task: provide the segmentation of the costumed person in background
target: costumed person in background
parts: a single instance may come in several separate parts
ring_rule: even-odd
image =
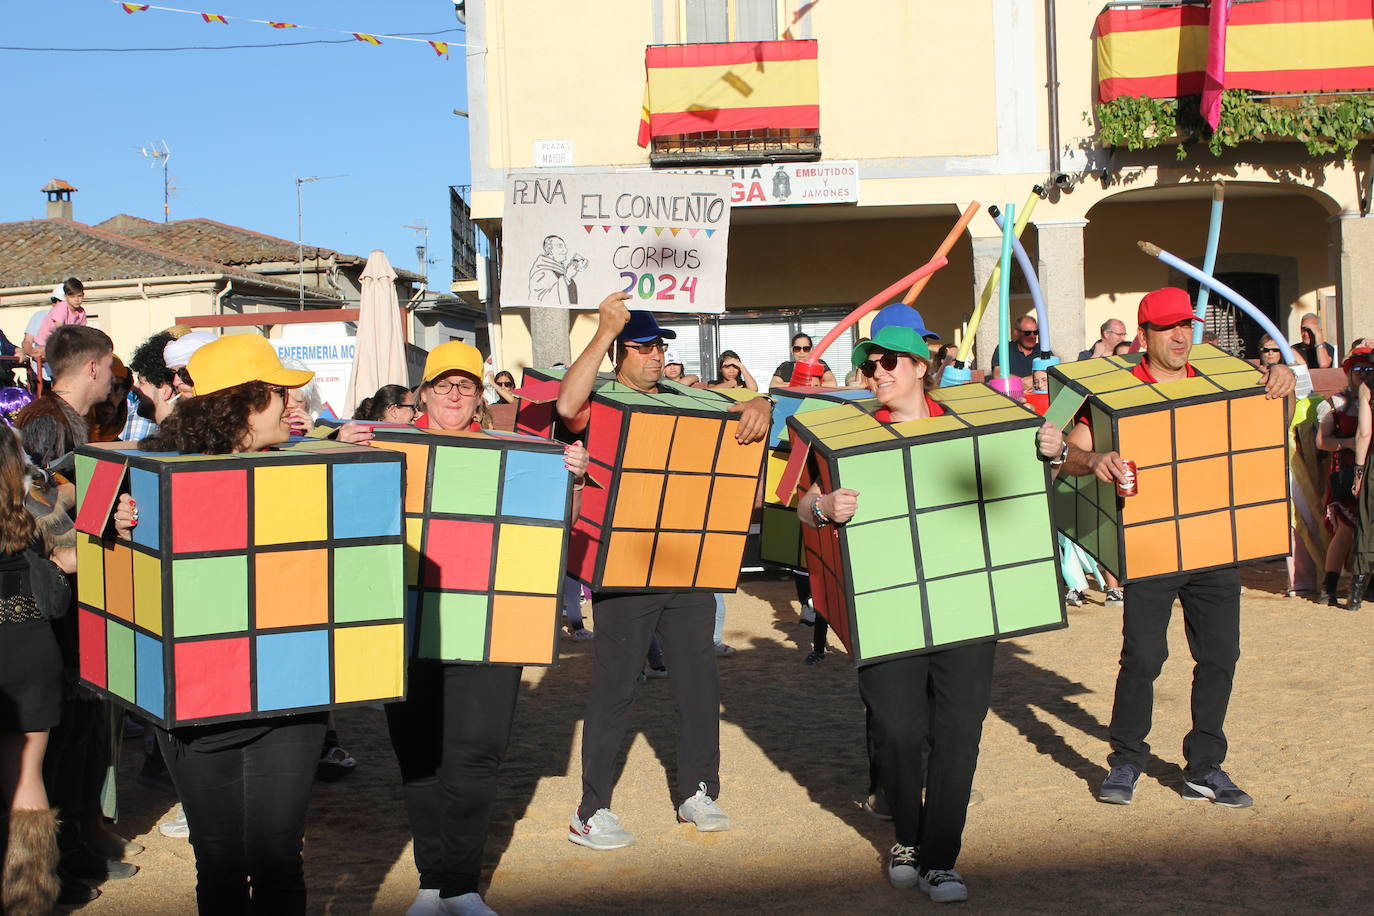
[[[421,889],[405,916],[495,916],[478,891],[483,854],[497,793],[497,780],[511,735],[522,666],[450,662],[416,658],[409,661],[407,699],[385,705],[388,727],[401,772],[406,810],[413,838],[413,851]],[[481,432],[476,413],[481,399],[482,357],[477,349],[457,340],[434,347],[427,356],[419,398],[426,411],[415,425],[438,431]],[[565,467],[574,477],[574,516],[587,466],[587,451],[579,442],[564,448]]]
[[[1325,523],[1331,538],[1326,552],[1322,585],[1316,601],[1332,607],[1339,607],[1338,590],[1340,575],[1350,557],[1358,529],[1359,500],[1354,489],[1355,478],[1363,464],[1356,462],[1359,398],[1368,399],[1370,372],[1374,367],[1374,350],[1363,346],[1353,350],[1341,366],[1348,382],[1344,389],[1327,397],[1318,408],[1317,448],[1330,454],[1325,497]],[[1353,586],[1347,601],[1358,607],[1365,595],[1356,596]]]
[[[754,391],[758,390],[757,383],[742,362],[738,354],[732,350],[726,350],[721,353],[718,363],[717,378],[707,387],[714,388],[746,388]]]
[[[982,732],[990,701],[996,643],[990,640],[862,666],[857,675],[860,693],[869,713],[871,751],[878,784],[892,814],[896,836],[887,868],[889,883],[898,888],[918,887],[936,903],[967,900],[968,890],[955,866],[960,852]],[[851,362],[861,370],[882,407],[873,415],[884,422],[900,422],[942,415],[944,410],[926,393],[933,386],[925,328],[916,310],[886,307],[888,322],[854,349]],[[861,493],[844,487],[825,493],[814,483],[798,501],[798,517],[810,529],[846,523],[856,513]],[[871,796],[869,810],[881,813]],[[922,761],[927,743],[930,749],[928,763]]]
[[[302,854],[306,809],[325,730],[326,713],[316,712],[157,731],[162,753],[183,806],[196,859],[198,912],[204,916],[252,913],[305,914],[306,896]],[[225,455],[266,450],[289,440],[285,393],[310,381],[313,373],[283,368],[271,343],[254,333],[222,337],[195,350],[186,368],[195,385],[195,397],[181,403],[155,435],[139,443],[143,450],[189,454]],[[113,516],[117,536],[128,540],[138,522],[138,505],[126,494],[119,498]]]
[[[25,505],[30,471],[16,433],[7,422],[0,430],[0,810],[8,815],[8,834],[0,883],[0,906],[8,916],[47,916],[57,901],[61,885],[56,872],[58,861],[58,812],[52,809],[43,781],[43,762],[50,730],[59,723],[62,709],[63,661],[51,621],[67,613],[71,595],[64,573],[75,573],[75,547],[48,547]],[[0,399],[14,403],[7,393],[23,389],[0,389]]]
[[[1374,433],[1374,413],[1371,409],[1371,384],[1374,380],[1374,350],[1362,348],[1353,352],[1343,364],[1349,375],[1353,396],[1346,399],[1356,401],[1357,427],[1354,439],[1351,469],[1351,491],[1357,505],[1356,524],[1350,562],[1352,577],[1347,605],[1347,610],[1356,611],[1361,608],[1374,572],[1374,496],[1369,485],[1370,446]],[[1329,603],[1335,605],[1334,597]],[[1332,485],[1336,482],[1333,474]]]
[[[1168,654],[1167,632],[1175,599],[1182,605],[1189,646],[1195,662],[1191,701],[1192,729],[1184,739],[1184,798],[1231,807],[1249,807],[1254,801],[1221,768],[1228,751],[1224,725],[1240,650],[1240,580],[1236,565],[1147,578],[1124,586],[1123,643],[1109,733],[1111,768],[1099,789],[1098,800],[1112,804],[1130,804],[1151,749],[1146,740],[1152,727],[1153,687]],[[1196,375],[1188,360],[1192,345],[1193,305],[1185,290],[1169,287],[1146,294],[1138,307],[1138,326],[1145,339],[1145,355],[1130,372],[1143,381],[1168,383]],[[1041,454],[1050,460],[1055,475],[1093,476],[1106,483],[1122,483],[1127,472],[1117,451],[1096,452],[1087,414],[1082,412],[1068,435],[1049,422],[1037,434]],[[1266,398],[1286,398],[1296,387],[1296,375],[1285,366],[1262,367]]]
[[[408,425],[413,423],[419,411],[414,393],[403,385],[383,385],[371,396],[360,402],[352,417],[357,420],[403,424]]]
[[[730,819],[716,802],[720,792],[719,683],[714,641],[715,602],[709,593],[661,589],[641,592],[593,594],[595,626],[593,681],[587,699],[582,748],[583,797],[569,820],[569,841],[596,850],[620,849],[636,842],[610,807],[636,685],[653,636],[660,635],[669,670],[678,726],[676,787],[677,817],[704,832],[730,829]],[[597,331],[562,380],[557,403],[562,437],[581,436],[589,426],[598,367],[608,353],[613,357],[616,382],[638,392],[659,392],[666,344],[677,332],[660,327],[651,312],[627,309],[627,293],[613,293],[600,302]],[[739,414],[734,437],[742,445],[766,439],[771,423],[771,401],[763,397],[733,404],[727,410]]]

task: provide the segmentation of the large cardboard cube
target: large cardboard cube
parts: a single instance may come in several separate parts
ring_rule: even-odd
[[[790,474],[784,476],[782,495],[792,501],[815,480],[824,493],[843,487],[860,492],[857,514],[847,524],[802,528],[814,602],[859,666],[964,644],[1024,635],[1067,625],[1057,567],[1048,466],[1036,457],[1035,433],[1042,421],[1035,413],[981,384],[931,391],[931,397],[944,407],[945,415],[897,423],[881,422],[872,415],[879,403],[872,399],[840,404],[819,400],[801,405],[788,421],[792,450]]]
[[[77,599],[81,679],[86,685],[166,727],[253,718],[395,700],[405,695],[405,640],[400,456],[374,449],[308,441],[279,450],[224,457],[143,452],[123,444],[82,446],[76,456],[79,501]],[[141,515],[130,542],[106,536],[113,503],[121,491],[131,493]]]
[[[1265,398],[1256,368],[1209,345],[1194,345],[1190,354],[1196,377],[1162,384],[1144,383],[1129,371],[1141,358],[1140,353],[1061,364],[1050,370],[1051,400],[1066,390],[1085,399],[1096,452],[1114,450],[1136,463],[1138,495],[1121,498],[1112,485],[1091,477],[1060,477],[1054,490],[1058,528],[1123,582],[1285,556],[1290,548],[1285,400]]]
[[[572,477],[564,467],[562,445],[527,436],[489,431],[483,434],[377,427],[372,444],[404,455],[407,481],[405,503],[407,613],[412,621],[411,655],[418,658],[520,665],[555,665],[571,513]]]
[[[580,514],[572,530],[568,572],[600,593],[657,590],[726,592],[735,590],[762,469],[764,441],[741,445],[734,438],[739,415],[727,411],[739,398],[756,396],[748,390],[732,393],[687,387],[665,380],[660,392],[642,393],[602,377],[592,392],[588,425],[583,438],[590,454],[589,474],[599,485],[584,488]],[[522,400],[516,429],[537,429],[545,421],[542,405]],[[526,369],[523,388],[541,381],[560,381],[561,371]]]

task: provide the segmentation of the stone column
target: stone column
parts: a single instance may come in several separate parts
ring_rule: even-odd
[[[1000,261],[1001,255],[1002,238],[1000,234],[993,236],[975,236],[972,240],[973,266],[973,286],[969,312],[970,316],[991,274]],[[997,305],[997,294],[995,288],[992,297],[976,330],[970,327],[970,333],[976,333],[974,357],[977,368],[990,372],[991,362],[999,343]]]
[[[1358,212],[1347,211],[1330,218],[1329,244],[1331,255],[1331,271],[1336,283],[1339,320],[1338,335],[1340,353],[1345,353],[1351,341],[1359,337],[1374,336],[1374,217],[1361,217]]]
[[[534,367],[549,367],[557,363],[571,364],[572,359],[570,351],[570,311],[558,308],[533,307],[529,308],[532,358]]]
[[[1036,220],[1038,247],[1037,273],[1047,309],[1051,340],[1055,353],[1065,362],[1073,361],[1085,345],[1088,335],[1085,325],[1084,246],[1084,229],[1088,221],[1084,219]]]

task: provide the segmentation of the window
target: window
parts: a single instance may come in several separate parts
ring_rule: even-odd
[[[671,347],[683,362],[687,373],[700,375],[704,382],[714,381],[721,352],[734,350],[754,378],[760,390],[767,391],[773,372],[779,364],[791,359],[790,341],[793,334],[803,332],[812,335],[815,344],[837,323],[849,313],[850,307],[803,310],[773,310],[754,312],[735,312],[697,317],[658,315],[660,326],[674,330],[679,334]],[[836,371],[837,381],[841,383],[849,367],[849,355],[856,341],[853,330],[834,341],[824,359]]]
[[[709,43],[739,41],[770,41],[779,38],[777,19],[777,0],[682,0],[683,32],[686,43]]]

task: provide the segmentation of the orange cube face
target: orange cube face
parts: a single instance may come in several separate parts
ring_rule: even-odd
[[[593,391],[591,418],[586,434],[591,460],[590,477],[606,485],[590,498],[584,490],[581,514],[572,534],[570,574],[597,591],[688,590],[728,591],[735,589],[763,463],[764,441],[741,446],[735,439],[738,415],[727,410],[737,402],[710,391],[664,383],[659,392],[636,392],[610,382]]]
[[[1121,497],[1089,478],[1057,480],[1057,527],[1123,581],[1130,581],[1283,556],[1289,551],[1287,433],[1284,401],[1264,398],[1256,369],[1211,347],[1199,344],[1190,357],[1198,374],[1187,381],[1156,385],[1114,370],[1131,368],[1141,357],[1113,357],[1061,365],[1051,370],[1052,397],[1067,389],[1085,398],[1096,451],[1114,450],[1137,465],[1137,495]],[[1253,387],[1236,388],[1236,379],[1253,379]],[[1224,384],[1213,382],[1210,376],[1224,376]]]

